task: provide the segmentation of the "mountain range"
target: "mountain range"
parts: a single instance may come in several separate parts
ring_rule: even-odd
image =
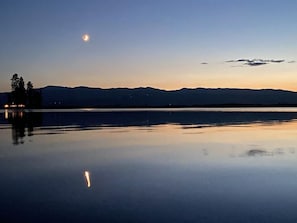
[[[177,90],[163,90],[149,87],[131,88],[116,88],[104,89],[100,88],[78,87],[73,88],[56,86],[48,86],[40,89],[42,96],[42,104],[43,108],[60,108],[95,107],[154,107],[180,107],[223,106],[297,106],[297,92],[283,90],[265,89],[257,90],[251,89],[217,88],[197,88],[193,89],[185,88]],[[0,105],[2,108],[7,101],[8,93],[0,93]]]

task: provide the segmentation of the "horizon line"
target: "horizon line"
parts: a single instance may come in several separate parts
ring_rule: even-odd
[[[292,90],[277,88],[253,88],[229,87],[200,87],[202,86],[196,87],[184,87],[173,89],[166,89],[155,87],[148,86],[128,87],[110,87],[106,88],[98,87],[84,86],[86,85],[76,86],[72,86],[54,85],[47,85],[43,87],[33,88],[36,89],[42,89],[50,87],[55,87],[72,89],[79,88],[99,89],[103,90],[122,89],[127,89],[131,90],[136,89],[153,89],[158,90],[171,92],[170,91],[190,90],[202,89],[217,90],[221,89],[230,90],[272,90],[279,91],[296,92],[297,94],[297,89],[296,91]],[[10,91],[0,91],[0,93],[8,93],[12,91]]]

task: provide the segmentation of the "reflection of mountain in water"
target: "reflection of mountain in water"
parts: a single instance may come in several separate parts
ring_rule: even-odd
[[[85,112],[87,111],[74,112],[68,110],[65,112],[50,112],[16,112],[10,113],[8,120],[12,124],[17,128],[23,126],[28,128],[28,134],[30,134],[30,130],[34,126],[44,127],[75,126],[79,128],[96,127],[109,126],[114,127],[137,126],[150,126],[166,124],[178,124],[186,127],[190,125],[194,127],[215,126],[239,124],[244,124],[260,122],[265,123],[280,122],[291,121],[297,118],[297,112],[230,112],[208,111],[172,111],[168,110],[148,111],[107,111]]]
[[[297,113],[281,112],[221,112],[173,111],[118,111],[116,112],[53,112],[43,113],[43,126],[78,126],[79,128],[96,127],[109,126],[114,127],[137,126],[150,126],[168,124],[178,124],[186,127],[190,125],[194,127],[215,126],[239,124],[245,124],[259,122],[279,122],[290,121],[297,118]]]
[[[82,110],[76,111],[67,110],[62,112],[60,111],[31,112],[19,111],[12,111],[5,114],[5,119],[0,119],[0,123],[4,124],[7,120],[12,126],[13,143],[18,144],[23,142],[23,137],[33,135],[34,127],[38,127],[56,129],[69,127],[71,129],[95,129],[107,126],[110,127],[147,126],[151,126],[167,124],[173,124],[180,125],[184,128],[197,128],[213,126],[218,126],[233,125],[255,123],[270,123],[288,122],[297,119],[297,112],[243,112],[207,111],[176,111],[172,110],[130,111],[85,111]]]

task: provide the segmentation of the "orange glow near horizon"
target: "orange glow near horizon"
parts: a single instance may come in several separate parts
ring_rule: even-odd
[[[160,80],[154,81],[144,81],[146,80],[138,81],[129,81],[128,79],[124,81],[114,83],[110,81],[100,80],[98,82],[85,80],[73,82],[69,82],[69,80],[60,80],[52,82],[52,81],[47,84],[40,83],[34,87],[37,88],[42,88],[48,86],[54,86],[73,87],[84,86],[94,88],[101,88],[105,89],[114,88],[128,88],[149,87],[156,88],[164,90],[178,90],[184,88],[227,88],[250,89],[277,89],[293,91],[297,91],[297,80],[293,79],[289,80],[282,79],[278,80],[274,79],[261,80],[261,82],[257,82],[257,80],[243,80],[239,78],[235,78],[229,77],[230,78],[212,79],[205,79],[189,81],[191,79],[187,79],[179,81],[164,81]],[[9,92],[9,89],[3,89],[2,92]]]
[[[193,88],[191,89],[200,88],[227,88],[250,89],[279,89],[284,90],[293,91],[297,92],[297,81],[293,81],[285,83],[280,82],[278,83],[260,83],[256,84],[250,83],[238,83],[229,81],[231,82],[224,83],[226,82],[216,83],[197,82],[187,83],[169,83],[165,84],[161,83],[146,84],[142,83],[136,84],[131,83],[114,85],[109,84],[105,84],[99,83],[97,84],[93,82],[83,86],[94,88],[101,88],[105,89],[114,88],[131,88],[146,87],[150,87],[163,90],[178,90],[184,88]],[[69,87],[77,87],[82,85],[74,84],[72,85],[66,85]]]
[[[127,68],[119,64],[119,68],[105,67],[101,68],[94,65],[90,61],[90,66],[83,71],[70,70],[76,78],[74,79],[69,79],[69,69],[59,73],[59,77],[47,79],[48,85],[65,86],[69,87],[84,86],[96,88],[126,88],[149,87],[167,90],[177,90],[183,88],[233,88],[256,89],[280,89],[284,90],[297,91],[297,79],[295,73],[295,66],[284,65],[284,72],[272,65],[267,65],[267,67],[231,67],[224,64],[216,66],[209,65],[207,68],[196,68],[185,70],[178,70],[176,71],[172,68],[167,68],[163,70],[156,68],[145,66],[141,68],[137,65],[138,69]],[[82,75],[87,72],[89,75]]]
[[[293,91],[297,91],[297,79],[295,73],[296,67],[294,64],[274,65],[269,65],[261,67],[231,67],[225,64],[213,65],[210,64],[203,67],[194,67],[191,63],[189,68],[177,70],[178,66],[173,64],[173,68],[167,67],[162,69],[157,67],[148,66],[145,62],[142,62],[143,67],[136,65],[136,68],[126,67],[118,61],[115,61],[113,65],[109,64],[106,65],[102,64],[96,65],[94,61],[90,60],[86,65],[81,66],[81,69],[69,67],[62,69],[54,68],[52,72],[45,70],[42,79],[31,80],[35,83],[35,88],[41,88],[47,86],[59,86],[72,87],[83,86],[95,88],[128,88],[149,87],[167,90],[177,90],[183,88],[222,88],[267,89],[279,89]],[[9,81],[4,85],[0,85],[4,91],[9,92]],[[69,78],[70,73],[75,78]],[[111,67],[118,63],[119,66]]]

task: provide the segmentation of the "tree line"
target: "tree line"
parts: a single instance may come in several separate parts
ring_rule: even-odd
[[[28,108],[40,108],[41,106],[41,92],[38,90],[34,89],[32,81],[28,81],[25,88],[25,82],[22,76],[17,75],[19,74],[14,74],[11,79],[11,92],[8,97],[9,104],[12,105],[23,105]]]

